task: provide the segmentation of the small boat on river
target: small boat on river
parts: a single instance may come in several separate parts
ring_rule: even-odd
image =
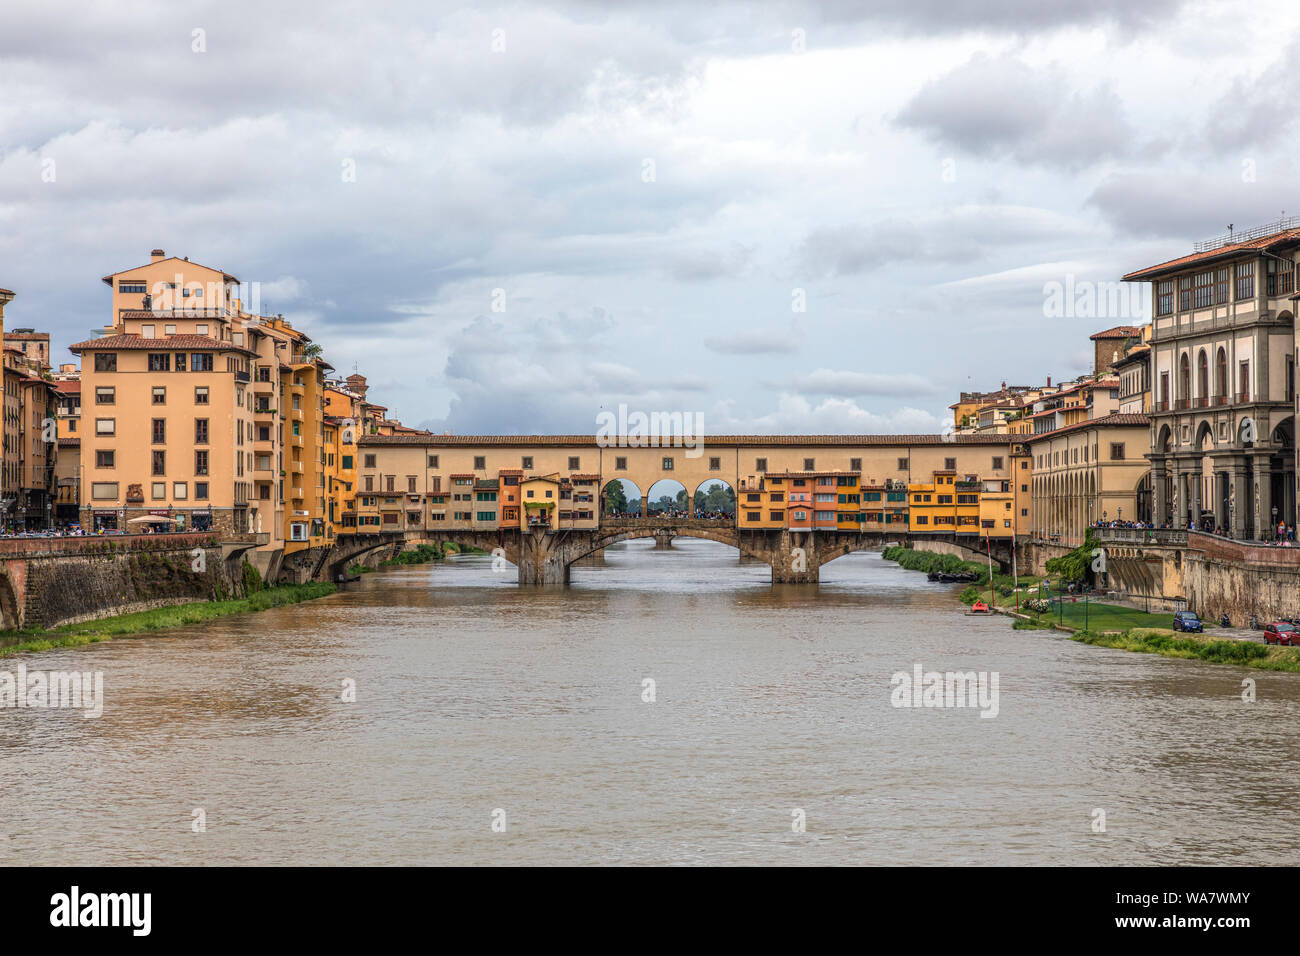
[[[973,583],[978,579],[978,575],[973,572],[950,573],[948,572],[928,572],[927,579],[932,582],[947,583]]]

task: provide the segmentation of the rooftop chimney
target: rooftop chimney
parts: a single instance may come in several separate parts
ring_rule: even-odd
[[[166,258],[164,250],[159,248],[156,248],[151,251],[151,262],[157,262]]]

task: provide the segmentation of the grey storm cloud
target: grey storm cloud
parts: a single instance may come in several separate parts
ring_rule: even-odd
[[[368,374],[374,397],[405,421],[446,431],[588,430],[602,405],[705,409],[714,430],[924,430],[943,422],[952,391],[1056,370],[1092,329],[1041,324],[1043,277],[1017,271],[1049,263],[1147,264],[1227,226],[1276,217],[1296,181],[1283,104],[1292,94],[1297,10],[1281,0],[1093,0],[933,0],[605,3],[590,0],[487,3],[205,0],[183,5],[163,0],[11,0],[0,23],[0,283],[18,293],[6,320],[50,330],[58,354],[109,319],[103,275],[140,264],[155,246],[261,284],[263,310],[283,313],[317,341],[340,374]],[[1235,46],[1198,39],[1207,22],[1234,24]],[[1163,80],[1168,75],[1205,77],[1207,93]],[[940,179],[940,160],[959,155],[955,180]],[[793,290],[808,307],[790,322]]]
[[[1152,237],[1175,239],[1190,249],[1191,242],[1227,233],[1229,224],[1244,228],[1278,219],[1282,210],[1278,206],[1287,200],[1286,194],[1269,189],[1261,189],[1259,183],[1248,176],[1243,179],[1243,168],[1234,162],[1220,163],[1219,173],[1169,171],[1116,174],[1101,182],[1089,197],[1088,203],[1100,212],[1117,232],[1145,238]]]
[[[981,156],[1009,155],[1024,162],[1079,168],[1106,158],[1127,156],[1139,148],[1138,138],[1126,118],[1123,104],[1114,90],[1103,85],[1087,90],[1073,90],[1061,71],[1054,68],[1035,69],[1012,55],[993,57],[980,53],[950,72],[924,86],[894,119],[898,127],[920,131],[943,145]]]

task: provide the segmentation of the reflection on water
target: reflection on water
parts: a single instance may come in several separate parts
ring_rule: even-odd
[[[1300,838],[1292,824],[1300,748],[1290,730],[1300,712],[1300,675],[1257,673],[1258,701],[1242,703],[1239,669],[1080,646],[1053,632],[1013,632],[1004,619],[967,618],[954,603],[954,590],[863,553],[824,567],[821,586],[770,586],[767,566],[740,562],[734,549],[680,538],[665,552],[639,541],[609,548],[601,562],[575,567],[568,591],[522,590],[485,557],[459,556],[442,565],[377,573],[322,601],[137,638],[25,657],[29,669],[104,671],[105,713],[98,721],[59,711],[0,710],[0,861],[56,863],[1035,863],[1098,864],[1295,862]],[[919,662],[927,669],[1000,672],[1000,715],[990,721],[973,710],[894,709],[889,702],[890,676]],[[796,807],[807,813],[807,833],[791,832]],[[195,808],[206,811],[207,832],[190,831]],[[355,681],[356,703],[339,700],[344,680]],[[1106,833],[1090,831],[1097,808],[1106,812]],[[506,811],[506,833],[491,830],[496,808]],[[641,700],[645,678],[654,680],[655,702]]]

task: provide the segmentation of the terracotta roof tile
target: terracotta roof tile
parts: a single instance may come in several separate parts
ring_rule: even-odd
[[[1147,415],[1134,413],[1116,413],[1100,418],[1087,420],[1059,428],[1049,432],[1031,435],[1019,436],[1026,442],[1031,444],[1044,439],[1057,437],[1064,434],[1097,426],[1146,426],[1150,423]]]
[[[1300,229],[1289,229],[1262,237],[1198,252],[1129,273],[1123,277],[1124,281],[1144,281],[1181,268],[1203,262],[1208,262],[1248,252],[1267,249],[1280,245],[1292,243],[1300,243]]]
[[[1131,337],[1139,337],[1142,332],[1141,327],[1133,326],[1117,326],[1110,329],[1095,333],[1090,336],[1090,340],[1109,339],[1123,339]]]
[[[87,350],[134,350],[161,351],[195,349],[210,349],[239,352],[251,355],[257,354],[230,342],[220,341],[207,336],[185,334],[148,338],[133,334],[117,334],[84,341],[69,346],[70,351],[77,352]]]

